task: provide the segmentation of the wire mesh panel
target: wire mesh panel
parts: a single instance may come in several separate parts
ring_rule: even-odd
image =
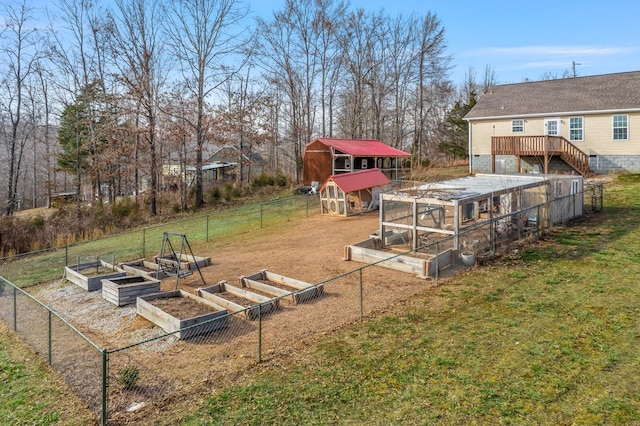
[[[102,361],[101,352],[84,336],[48,308],[23,291],[4,279],[0,277],[0,315],[3,321],[10,325],[16,332],[34,351],[54,368],[69,386],[87,405],[98,418],[102,408]]]
[[[194,395],[202,395],[229,381],[258,360],[258,322],[246,320],[244,313],[228,314],[186,327],[175,333],[167,334],[157,326],[153,332],[157,337],[109,353],[108,400],[108,418],[116,423],[135,422],[158,410],[174,410],[182,404],[189,404]],[[181,316],[175,310],[172,315]],[[171,406],[167,406],[167,401],[172,401]]]
[[[49,360],[51,365],[63,378],[69,386],[90,409],[97,416],[101,416],[102,406],[103,366],[102,353],[98,348],[66,323],[55,315],[52,315],[50,327]]]
[[[0,277],[0,317],[10,328],[15,329],[16,324],[15,319],[15,306],[17,294],[17,290],[7,281],[4,278]]]
[[[49,311],[39,303],[21,291],[16,291],[15,318],[15,330],[22,338],[26,342],[38,353],[44,358],[47,359],[50,352],[49,342],[50,330],[50,320]]]

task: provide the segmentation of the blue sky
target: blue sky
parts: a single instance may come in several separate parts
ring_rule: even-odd
[[[492,66],[499,83],[518,83],[526,79],[537,80],[545,73],[561,76],[564,71],[572,72],[572,62],[576,61],[576,74],[581,76],[640,70],[640,2],[627,0],[620,2],[586,0],[580,1],[569,0],[559,1],[538,0],[534,2],[465,0],[426,1],[422,0],[350,0],[352,8],[362,8],[368,11],[376,11],[383,9],[390,15],[415,13],[423,15],[430,11],[439,18],[445,30],[448,51],[453,56],[451,77],[454,82],[460,83],[471,66],[475,70],[477,80],[482,79],[486,65]],[[260,4],[261,0],[252,0],[253,8],[267,14],[269,10],[280,9],[285,0],[274,0]]]
[[[430,11],[439,18],[445,30],[448,53],[453,56],[451,78],[456,83],[461,83],[471,66],[475,72],[477,80],[481,80],[487,65],[492,68],[499,83],[518,83],[526,79],[539,80],[543,74],[562,76],[562,72],[572,72],[572,62],[576,61],[576,74],[581,76],[640,70],[640,2],[628,0],[611,3],[606,1],[584,0],[579,2],[574,0],[523,2],[499,0],[445,0],[435,1],[413,0],[348,0],[352,9],[359,8],[374,12],[383,9],[389,15],[417,13],[423,15]],[[281,10],[286,0],[240,0],[245,4],[250,3],[254,13],[268,19],[273,10]],[[41,11],[49,0],[25,0]],[[110,4],[113,0],[99,0],[101,4]]]

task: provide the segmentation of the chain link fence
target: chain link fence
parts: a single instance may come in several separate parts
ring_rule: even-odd
[[[171,308],[150,297],[147,302],[167,310],[158,315],[160,327],[141,327],[130,335],[120,337],[132,343],[121,346],[106,343],[101,347],[50,308],[4,278],[0,278],[0,317],[55,369],[104,424],[133,424],[151,416],[167,415],[177,407],[188,414],[194,398],[204,398],[209,393],[234,383],[246,371],[261,362],[275,362],[282,357],[293,356],[323,336],[365,317],[385,310],[389,305],[423,291],[425,280],[420,285],[404,283],[383,272],[386,260],[356,267],[352,270],[302,289],[290,290],[285,294],[267,293],[257,282],[282,290],[286,286],[263,277],[255,277],[253,287],[236,283],[226,283],[226,297],[238,295],[230,291],[232,287],[261,296],[263,300],[239,310],[220,306],[210,300],[178,292],[173,295]],[[456,239],[472,244],[476,261],[501,254],[524,242],[538,239],[551,228],[564,225],[571,214],[557,213],[554,221],[536,224],[515,222],[509,232],[501,230],[501,216],[456,235],[396,255],[435,256],[456,246]],[[214,230],[234,227],[261,226],[277,220],[277,208],[288,209],[293,207],[279,204],[266,214],[266,205],[255,206],[243,211],[249,219],[232,218],[236,213],[223,213],[214,220],[209,215],[192,220],[201,222],[199,240],[225,237]],[[584,192],[536,206],[527,217],[543,217],[542,209],[564,211],[581,202],[585,212],[603,210],[602,184]],[[77,246],[29,256],[30,261],[43,268],[54,267],[58,270],[74,256],[87,251],[87,247]],[[140,245],[131,254],[141,255],[147,247],[158,247],[163,233],[169,226],[173,232],[180,232],[180,222],[139,231]],[[139,312],[134,304],[114,309],[119,317],[135,326]],[[425,282],[438,285],[439,276],[448,270],[436,264]],[[307,215],[310,198],[296,199],[298,211]],[[102,239],[99,245],[121,255],[129,249],[116,250],[109,243],[110,239]],[[169,326],[167,317],[188,319]],[[98,315],[87,315],[87,321],[99,322]],[[457,258],[454,268],[467,267]]]

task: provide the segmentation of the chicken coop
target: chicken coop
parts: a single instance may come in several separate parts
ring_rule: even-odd
[[[474,245],[482,242],[493,243],[496,237],[511,232],[534,229],[580,217],[583,213],[583,177],[575,175],[515,175],[479,174],[474,176],[439,182],[419,184],[391,193],[381,193],[379,230],[377,236],[381,248],[398,246],[407,249],[416,249],[447,237],[452,249],[461,250],[465,243],[458,237],[468,229],[482,229],[487,235],[474,237]]]
[[[320,189],[320,203],[323,214],[328,215],[348,216],[361,213],[368,211],[377,209],[379,200],[380,193],[390,188],[390,180],[379,169],[375,168],[361,171],[330,176]]]

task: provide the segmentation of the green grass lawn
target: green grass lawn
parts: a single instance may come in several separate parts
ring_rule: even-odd
[[[165,413],[162,418],[149,419],[149,424],[279,424],[365,424],[369,425],[408,424],[500,424],[519,425],[542,424],[624,425],[640,423],[640,231],[640,175],[624,176],[605,188],[605,212],[597,214],[589,220],[556,232],[545,241],[489,264],[454,277],[378,317],[370,318],[326,338],[288,364],[268,361],[256,367],[234,386],[218,389],[200,407],[179,419]],[[0,339],[0,367],[2,394],[18,395],[0,399],[0,415],[14,409],[17,424],[49,424],[61,420],[54,401],[39,397],[48,392],[44,384],[52,374],[29,371],[30,362],[15,357]]]
[[[212,395],[203,408],[182,421],[187,424],[348,424],[604,424],[623,425],[640,423],[640,255],[639,176],[628,176],[606,189],[606,210],[587,223],[570,227],[553,235],[549,241],[518,252],[490,266],[483,267],[448,280],[445,285],[425,293],[385,316],[367,321],[323,340],[303,361],[285,369],[260,368],[252,379]]]
[[[89,411],[85,409],[77,397],[68,389],[57,375],[53,374],[45,362],[14,335],[9,333],[5,325],[0,323],[0,425],[51,425],[55,424],[74,425],[90,425],[95,423],[95,419]]]

